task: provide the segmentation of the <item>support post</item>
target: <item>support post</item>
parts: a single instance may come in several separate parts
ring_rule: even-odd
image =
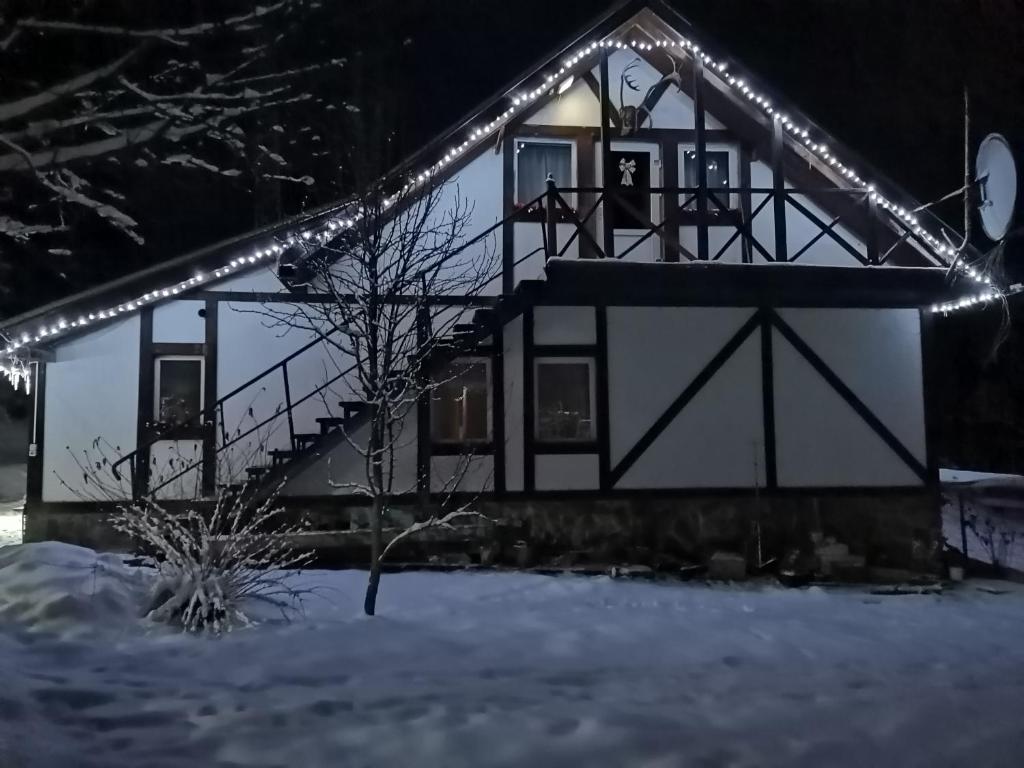
[[[431,450],[430,407],[430,390],[425,387],[427,362],[422,356],[428,344],[429,332],[429,319],[427,307],[419,307],[416,314],[416,332],[417,354],[419,370],[415,373],[421,386],[416,405],[417,422],[417,495],[421,511],[425,511],[430,501]]]
[[[212,299],[206,299],[204,309],[205,336],[204,355],[204,410],[210,409],[218,399],[218,302]],[[216,493],[217,453],[218,447],[217,442],[218,409],[212,413],[207,413],[201,424],[202,430],[202,491],[205,496],[212,496]],[[293,439],[291,448],[295,448]]]
[[[705,261],[709,260],[708,203],[708,192],[704,95],[704,82],[703,61],[698,54],[694,56],[693,80],[695,127],[695,149],[697,169],[697,210],[698,214],[697,231],[698,246],[697,255],[699,260]]]
[[[786,196],[784,172],[783,167],[784,147],[783,124],[776,113],[772,125],[772,138],[771,153],[773,176],[773,194],[775,229],[775,261],[788,261],[788,253],[786,223]]]
[[[514,292],[514,239],[515,223],[508,218],[514,213],[515,177],[515,140],[510,130],[506,132],[502,142],[503,184],[503,213],[504,223],[502,227],[502,293],[507,296]]]
[[[961,537],[963,561],[963,569],[964,575],[966,578],[969,560],[967,550],[967,529],[964,504],[964,498],[962,493],[958,493],[959,511]]]
[[[557,255],[558,251],[557,242],[557,190],[553,175],[548,174],[546,181],[546,187],[545,208],[546,244],[545,261]]]
[[[879,259],[878,218],[877,199],[873,192],[867,196],[866,201],[867,210],[866,235],[867,260],[869,265],[878,265]]]
[[[603,194],[602,203],[603,237],[602,241],[604,253],[607,258],[614,258],[614,237],[610,204],[613,197],[609,183],[611,171],[611,151],[610,108],[608,58],[610,52],[606,49],[602,51],[599,70],[600,74],[600,108],[601,120],[600,133],[602,157],[602,182]]]

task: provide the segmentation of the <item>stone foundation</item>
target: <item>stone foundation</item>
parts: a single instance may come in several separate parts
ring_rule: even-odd
[[[759,501],[749,494],[678,495],[619,497],[514,498],[482,500],[478,509],[497,524],[469,521],[454,532],[428,531],[410,538],[393,551],[392,561],[425,562],[433,557],[506,565],[575,565],[629,563],[669,569],[688,564],[706,564],[716,550],[742,554],[751,566],[770,560],[813,555],[815,544],[826,538],[848,545],[850,553],[863,556],[868,567],[937,573],[941,564],[941,522],[935,497],[923,491],[765,495]],[[368,507],[346,504],[337,498],[287,499],[290,513],[310,520],[310,532],[300,543],[319,549],[324,564],[364,566],[369,554]],[[41,505],[26,508],[26,541],[56,539],[104,550],[124,550],[129,544],[106,523],[109,512],[88,504]],[[393,512],[389,527],[399,530],[415,520],[415,507],[398,507]]]

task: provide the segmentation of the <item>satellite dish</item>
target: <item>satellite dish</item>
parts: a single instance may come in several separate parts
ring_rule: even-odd
[[[993,133],[987,136],[980,144],[976,161],[976,172],[980,190],[979,212],[983,229],[988,237],[994,241],[1000,241],[1005,237],[1013,223],[1018,195],[1018,177],[1015,160],[1009,143],[1002,135]]]

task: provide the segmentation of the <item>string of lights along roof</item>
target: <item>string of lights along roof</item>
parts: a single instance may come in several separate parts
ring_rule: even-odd
[[[653,43],[607,39],[592,42],[565,59],[557,71],[546,75],[536,88],[507,95],[512,104],[490,122],[473,129],[463,142],[449,148],[439,160],[410,178],[400,192],[385,199],[382,207],[390,207],[398,198],[424,184],[467,151],[504,125],[518,112],[555,88],[567,88],[574,76],[571,71],[579,63],[606,49],[630,49],[641,52],[659,49],[678,49],[700,59],[724,83],[780,124],[799,143],[826,163],[841,177],[867,191],[871,200],[895,218],[900,220],[941,257],[951,257],[963,275],[987,286],[986,290],[974,297],[933,307],[932,311],[949,312],[1002,297],[1003,293],[991,285],[991,280],[960,260],[956,250],[922,227],[914,213],[886,198],[852,168],[839,160],[825,143],[813,141],[808,127],[799,125],[788,114],[775,108],[769,98],[754,90],[746,80],[731,73],[727,62],[715,59],[690,39],[662,40]],[[70,321],[63,319],[48,327],[40,327],[36,334],[25,333],[8,344],[5,351],[9,354],[30,343],[45,340],[96,322],[124,316],[152,303],[186,292],[209,278],[199,273],[188,280],[154,289],[132,300],[87,314]],[[331,218],[321,227],[302,231],[300,237],[305,240],[323,243],[339,230],[350,228],[362,217],[361,211],[351,212],[351,205],[345,205],[339,210],[350,215]],[[235,271],[260,262],[284,251],[278,243],[256,249],[251,255],[233,259],[211,273],[215,279]],[[286,241],[292,245],[297,238],[291,235]]]

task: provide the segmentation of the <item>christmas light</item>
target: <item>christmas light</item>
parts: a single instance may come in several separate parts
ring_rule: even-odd
[[[902,223],[944,263],[952,259],[961,275],[990,287],[991,278],[978,272],[959,258],[959,253],[919,224],[916,217],[881,194],[873,183],[866,183],[856,171],[836,158],[827,144],[812,140],[810,126],[800,125],[787,114],[775,110],[770,99],[751,86],[747,79],[731,74],[727,63],[702,50],[699,45],[684,37],[676,40],[664,38],[653,45],[640,41],[607,38],[593,41],[565,57],[559,69],[543,74],[535,88],[506,93],[510,105],[486,124],[473,127],[466,139],[447,149],[435,163],[410,176],[401,191],[383,200],[383,207],[388,208],[398,200],[399,196],[427,183],[445,167],[474,146],[486,140],[513,117],[545,94],[566,92],[574,85],[575,75],[571,70],[600,51],[630,49],[643,52],[657,48],[678,50],[701,60],[711,75],[782,126],[791,135],[796,148],[817,158],[844,180],[865,188],[870,194],[870,199],[894,219]],[[49,329],[41,327],[34,336],[25,332],[20,342],[11,342],[5,349],[10,364],[12,354],[21,346],[56,336],[65,332],[135,311],[154,302],[188,290],[206,279],[201,273],[186,281],[172,286],[157,287],[139,297],[116,306],[93,311],[71,323],[61,320]],[[336,213],[349,213],[349,218],[330,217],[313,230],[307,229],[297,235],[304,240],[328,241],[335,230],[351,228],[362,216],[361,210],[352,215],[350,206],[342,205]],[[249,256],[236,257],[212,271],[213,279],[223,278],[240,267],[254,265],[266,258],[282,253],[285,249],[275,241],[258,248]],[[989,288],[964,306],[988,303],[1004,295],[995,288]],[[933,306],[932,311],[948,312],[961,307],[947,304]],[[297,237],[293,232],[285,238],[286,245],[294,245]],[[11,369],[0,368],[4,374]]]

